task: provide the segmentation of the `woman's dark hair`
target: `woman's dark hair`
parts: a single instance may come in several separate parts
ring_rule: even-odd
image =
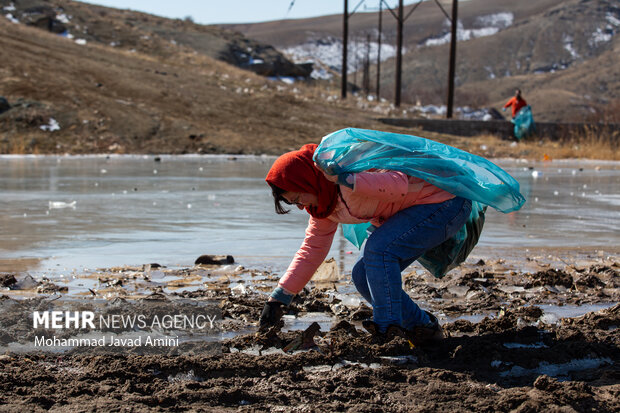
[[[272,190],[272,193],[274,200],[276,214],[285,214],[290,212],[290,210],[286,210],[281,204],[284,203],[288,205],[292,205],[282,196],[286,191],[271,183],[268,183]]]

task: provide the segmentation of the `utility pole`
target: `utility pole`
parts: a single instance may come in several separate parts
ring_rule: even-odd
[[[386,2],[385,4],[385,0],[381,0],[386,6],[386,7],[397,21],[397,48],[396,69],[395,92],[395,106],[399,108],[401,101],[401,91],[402,69],[402,54],[403,32],[403,24],[415,10],[424,0],[421,0],[411,9],[407,15],[403,17],[403,0],[399,0],[399,6],[398,15],[394,13],[394,12]]]
[[[403,0],[399,0],[399,5],[397,21],[397,53],[396,66],[395,97],[395,106],[400,108],[401,100],[401,90],[402,68],[402,53],[403,31]]]
[[[370,92],[370,71],[369,73],[370,65],[370,34],[367,34],[366,43],[366,53],[363,64],[364,64],[363,73],[363,85],[364,91],[366,98]]]
[[[446,117],[449,119],[452,118],[454,98],[454,85],[455,71],[456,51],[457,35],[458,9],[458,0],[453,0],[452,5],[452,15],[450,53],[449,71],[447,105],[447,113]]]
[[[348,19],[355,14],[357,10],[366,0],[361,0],[350,14],[348,11],[348,0],[344,0],[343,25],[343,53],[342,60],[341,83],[341,98],[346,100],[347,92],[347,57],[348,49],[347,51],[348,37]]]
[[[348,49],[347,51],[348,37],[348,16],[349,18],[348,9],[348,0],[344,0],[343,25],[343,50],[342,61],[341,84],[341,98],[346,100],[347,92],[347,57]]]
[[[379,11],[378,34],[378,40],[377,63],[376,86],[377,100],[380,100],[380,77],[381,55],[382,31],[382,2],[383,1],[379,0]]]

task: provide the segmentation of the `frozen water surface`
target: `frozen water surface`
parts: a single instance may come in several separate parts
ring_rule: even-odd
[[[263,179],[275,157],[245,156],[161,156],[158,162],[154,156],[0,156],[0,270],[11,270],[11,263],[34,258],[40,260],[39,265],[27,268],[32,275],[56,275],[103,267],[157,263],[168,266],[190,266],[200,254],[229,254],[234,256],[238,264],[277,271],[285,269],[304,236],[307,214],[296,209],[287,215],[275,215],[271,194]],[[482,237],[474,253],[477,257],[490,251],[523,254],[524,249],[532,247],[583,247],[596,249],[620,244],[620,162],[574,161],[533,162],[496,160],[518,180],[528,201],[520,211],[505,215],[490,209]],[[349,270],[357,255],[355,248],[337,234],[331,253],[345,272]]]

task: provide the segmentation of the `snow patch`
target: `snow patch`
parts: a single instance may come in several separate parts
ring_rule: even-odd
[[[447,109],[445,105],[427,105],[423,106],[414,106],[413,109],[427,115],[445,115],[447,111]]]
[[[563,44],[564,42],[564,49],[568,51],[574,59],[576,59],[580,57],[576,50],[574,49],[573,44],[573,40],[572,36],[568,35],[564,35]]]
[[[297,78],[290,76],[272,76],[267,78],[270,80],[275,81],[280,81],[286,84],[290,85],[294,84],[297,79]],[[279,87],[277,91],[281,91]]]
[[[466,107],[458,107],[454,108],[454,113],[459,119],[470,120],[476,120],[489,121],[494,119],[494,117],[489,109],[485,108],[480,109],[476,109],[465,106]],[[425,117],[429,115],[442,116],[446,115],[447,109],[445,105],[431,105],[419,105],[413,106],[408,110],[411,112],[417,112],[421,114]]]
[[[85,39],[80,38],[75,40],[75,43],[79,45],[86,45],[87,43],[86,39]]]
[[[300,45],[283,49],[282,52],[288,56],[295,63],[313,62],[326,65],[329,68],[336,71],[341,71],[342,63],[342,40],[332,37],[309,41]],[[366,56],[368,46],[365,41],[358,41],[352,40],[348,45],[347,73],[352,73],[360,69]],[[382,43],[380,51],[381,62],[396,56],[396,48],[392,45]],[[371,63],[376,62],[379,51],[379,47],[378,42],[369,42],[369,56]],[[312,77],[319,78],[331,78],[327,70],[314,69],[317,73],[313,72]],[[407,51],[403,50],[403,54]]]
[[[64,23],[66,24],[70,22],[70,19],[66,14],[62,13],[56,15],[56,19],[62,23]]]
[[[496,76],[493,71],[493,68],[489,66],[485,66],[484,68],[488,73],[488,79],[495,79],[496,77]]]
[[[480,16],[475,20],[473,28],[465,29],[461,21],[457,21],[457,41],[465,41],[481,37],[491,36],[512,25],[514,20],[514,15],[511,13],[499,13],[495,14]],[[444,22],[444,30],[441,35],[428,39],[422,43],[422,46],[436,46],[449,43],[451,36],[450,30],[451,22],[447,18]]]
[[[600,28],[596,28],[598,29],[594,32],[593,32],[588,42],[591,47],[596,47],[601,43],[609,42],[612,38],[613,34],[606,31],[604,31]]]
[[[534,69],[533,72],[535,74],[554,73],[557,71],[564,70],[568,68],[570,64],[562,63],[554,63],[550,66]]]
[[[606,14],[606,18],[609,23],[615,26],[620,26],[620,19],[619,19],[609,12]]]
[[[488,15],[480,16],[476,19],[476,23],[482,26],[486,26],[495,27],[502,29],[504,29],[512,25],[514,21],[514,17],[513,13],[506,12]]]
[[[46,125],[42,125],[41,124],[40,129],[44,131],[48,131],[52,132],[58,130],[60,130],[60,126],[59,124],[54,118],[50,118],[49,121],[50,122]]]
[[[6,18],[13,23],[19,24],[20,22],[10,13],[9,13],[5,15]]]

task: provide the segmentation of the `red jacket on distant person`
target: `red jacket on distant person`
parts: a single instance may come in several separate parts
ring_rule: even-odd
[[[514,118],[521,108],[526,107],[527,103],[524,99],[520,97],[514,96],[504,105],[504,108],[508,108],[508,107],[512,106],[512,117]]]

